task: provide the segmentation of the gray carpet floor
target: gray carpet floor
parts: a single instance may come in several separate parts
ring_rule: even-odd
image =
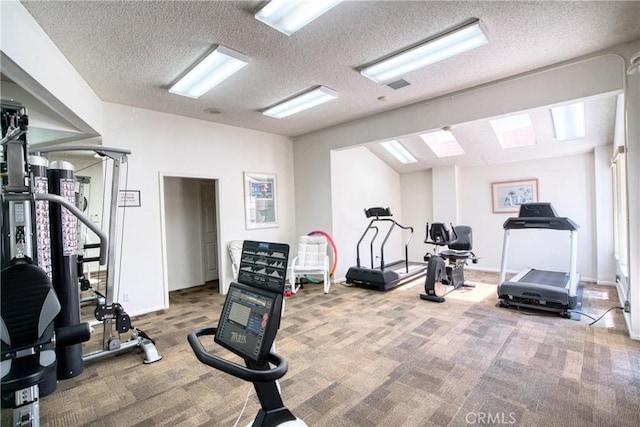
[[[593,326],[589,317],[576,322],[553,315],[497,307],[495,274],[468,271],[467,279],[477,284],[476,288],[453,291],[442,304],[421,301],[422,279],[386,292],[333,284],[329,294],[324,296],[321,285],[307,285],[286,301],[285,313],[277,340],[277,351],[289,360],[289,372],[280,382],[284,403],[310,426],[457,426],[480,425],[551,426],[640,426],[640,342],[629,339],[620,310],[612,310]],[[196,327],[216,325],[224,299],[211,284],[170,293],[170,309],[136,318],[133,324],[154,338],[163,360],[149,365],[142,364],[143,355],[133,351],[89,363],[79,377],[59,382],[57,391],[41,400],[41,426],[232,426],[249,398],[238,425],[248,425],[260,407],[250,384],[198,363],[186,340],[187,334]],[[618,305],[615,288],[584,284],[584,304],[582,311],[595,317]],[[2,410],[2,427],[11,425],[11,410]],[[211,351],[229,358],[231,354],[209,344]],[[98,335],[86,347],[101,346]]]

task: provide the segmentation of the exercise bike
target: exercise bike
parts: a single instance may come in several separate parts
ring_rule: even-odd
[[[445,302],[444,296],[450,292],[461,287],[476,287],[470,283],[465,283],[464,276],[464,267],[469,259],[475,264],[479,259],[472,251],[472,230],[470,226],[461,225],[455,226],[451,225],[451,232],[444,223],[432,223],[430,227],[427,222],[425,243],[430,244],[434,246],[433,254],[427,253],[423,259],[428,262],[425,284],[425,294],[420,295],[420,299],[436,302]],[[446,246],[447,250],[439,250]]]
[[[286,275],[289,246],[284,244],[248,241],[244,240],[237,282],[231,282],[217,327],[201,327],[188,334],[188,341],[198,360],[204,364],[243,380],[253,383],[261,408],[252,423],[252,427],[308,427],[305,423],[294,415],[283,403],[277,381],[286,374],[288,367],[286,359],[274,352],[273,345],[282,315],[284,285]],[[201,337],[212,337],[214,342],[244,359],[246,367],[208,352],[201,342]]]

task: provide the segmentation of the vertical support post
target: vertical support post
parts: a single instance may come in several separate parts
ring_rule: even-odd
[[[579,279],[577,272],[577,240],[578,234],[577,230],[571,230],[570,235],[570,263],[569,276],[570,284],[569,295],[576,295],[577,290],[577,286]]]
[[[503,283],[506,277],[507,259],[508,247],[509,243],[510,231],[505,229],[503,241],[503,246],[501,262],[499,285]]]
[[[74,325],[80,323],[80,305],[78,287],[77,264],[77,217],[67,208],[55,203],[50,206],[50,221],[52,268],[53,285],[61,305],[61,310],[55,321],[56,328]],[[54,161],[49,164],[48,175],[50,192],[59,196],[75,207],[75,187],[74,168],[71,163],[64,161]],[[80,343],[56,349],[58,379],[66,379],[75,377],[83,372],[82,345]]]

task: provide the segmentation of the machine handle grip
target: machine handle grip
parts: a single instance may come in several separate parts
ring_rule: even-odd
[[[249,382],[267,382],[276,380],[284,376],[288,369],[288,364],[286,360],[276,353],[270,352],[266,361],[276,366],[275,368],[267,370],[258,370],[249,368],[208,353],[203,346],[199,338],[201,336],[215,336],[217,329],[216,327],[201,327],[188,334],[188,341],[195,354],[198,359],[202,363]]]
[[[85,322],[81,323],[75,324],[56,329],[56,347],[64,347],[88,341],[91,337],[91,332],[90,325]]]

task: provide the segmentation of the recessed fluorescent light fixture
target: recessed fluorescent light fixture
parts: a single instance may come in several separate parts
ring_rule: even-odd
[[[458,28],[376,63],[361,70],[362,75],[378,83],[384,83],[415,70],[465,52],[488,43],[488,40],[481,27],[479,20],[475,20],[469,24]]]
[[[180,95],[193,98],[198,98],[223,81],[244,67],[248,64],[248,59],[245,55],[223,46],[218,46],[174,84],[169,90],[169,92]]]
[[[297,113],[335,99],[338,97],[337,92],[323,86],[320,86],[315,88],[273,106],[263,111],[263,114],[272,117],[280,119]]]
[[[559,140],[569,140],[583,138],[586,136],[585,122],[585,113],[584,102],[574,104],[551,108],[556,137]]]
[[[439,158],[447,157],[465,154],[463,149],[458,142],[453,134],[449,131],[440,130],[435,132],[419,135],[422,139],[436,155]]]
[[[263,7],[260,11],[255,14],[255,18],[269,26],[289,36],[294,33],[320,16],[341,2],[343,0],[316,0],[312,1],[290,0],[272,0]]]
[[[529,114],[525,113],[499,119],[491,120],[490,123],[500,143],[503,148],[511,148],[536,144],[535,135]]]
[[[384,148],[399,161],[404,164],[416,163],[417,161],[415,157],[401,144],[396,140],[388,140],[390,141],[381,142],[380,145]]]

